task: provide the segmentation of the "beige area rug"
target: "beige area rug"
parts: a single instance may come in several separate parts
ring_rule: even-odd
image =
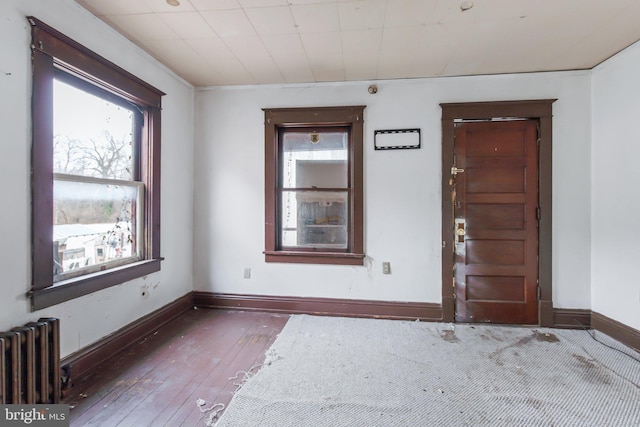
[[[291,318],[267,354],[267,360],[259,372],[242,386],[218,422],[216,427],[363,426],[640,426],[640,354],[597,332],[597,338],[629,355],[610,349],[597,342],[585,331],[538,328],[451,324],[308,316],[302,315]]]

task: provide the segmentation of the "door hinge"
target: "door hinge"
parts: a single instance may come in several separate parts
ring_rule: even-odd
[[[537,286],[537,299],[540,300],[541,300],[541,290],[540,286]]]
[[[540,221],[541,217],[541,210],[540,206],[537,206],[536,211],[536,216],[538,221]]]

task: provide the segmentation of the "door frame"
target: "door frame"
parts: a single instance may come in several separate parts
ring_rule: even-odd
[[[540,214],[538,235],[538,284],[539,288],[538,311],[538,322],[540,326],[553,326],[552,277],[552,105],[557,99],[486,102],[458,103],[441,103],[442,115],[442,264],[442,321],[455,323],[454,270],[454,226],[452,193],[453,188],[450,170],[453,165],[454,153],[454,132],[455,120],[489,120],[493,118],[523,118],[537,120],[539,128],[538,185]]]

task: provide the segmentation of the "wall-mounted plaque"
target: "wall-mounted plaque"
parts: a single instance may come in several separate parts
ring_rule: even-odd
[[[396,129],[392,130],[374,130],[374,146],[375,150],[407,149],[419,149],[421,145],[420,129]]]

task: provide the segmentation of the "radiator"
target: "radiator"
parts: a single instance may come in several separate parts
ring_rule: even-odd
[[[0,333],[0,404],[28,404],[59,403],[61,395],[60,374],[60,360],[59,319],[53,318],[41,318],[36,322],[32,322],[7,332]]]

